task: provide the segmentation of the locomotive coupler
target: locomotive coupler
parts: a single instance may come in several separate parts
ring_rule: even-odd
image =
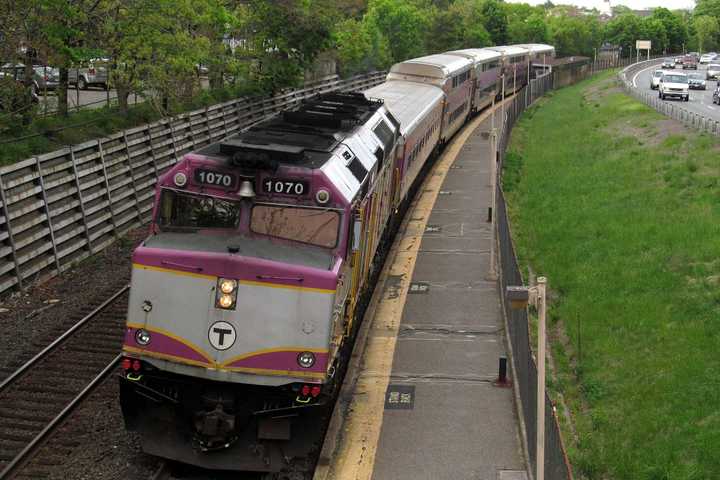
[[[229,447],[237,438],[235,434],[235,415],[226,412],[223,407],[223,403],[218,403],[213,411],[196,412],[194,422],[198,442],[201,450],[208,451],[221,449]]]

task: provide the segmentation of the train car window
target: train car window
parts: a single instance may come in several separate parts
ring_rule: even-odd
[[[356,156],[347,166],[350,171],[357,180],[358,182],[362,184],[368,172],[363,165],[359,159]]]
[[[391,128],[383,121],[379,122],[377,126],[372,130],[375,134],[380,140],[384,146],[384,150],[389,152],[392,146],[393,140],[393,132]]]
[[[164,190],[161,197],[157,221],[161,229],[167,231],[186,231],[190,232],[202,229],[237,229],[240,219],[240,207],[238,203],[233,202],[214,197],[189,194],[170,190]]]
[[[288,206],[280,206],[257,204],[252,209],[250,224],[250,230],[256,233],[318,246],[328,248],[334,248],[337,244],[340,221],[340,214],[335,211]]]

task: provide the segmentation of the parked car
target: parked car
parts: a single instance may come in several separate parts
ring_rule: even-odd
[[[720,106],[720,86],[718,86],[713,93],[713,103],[715,104],[719,104]]]
[[[663,100],[667,98],[679,98],[685,101],[689,101],[689,88],[688,75],[683,73],[665,73],[660,80],[659,87],[659,98]]]
[[[702,64],[707,64],[714,60],[716,56],[717,55],[713,52],[708,52],[710,53],[703,54],[700,58],[699,63]]]
[[[686,55],[683,59],[682,66],[683,64],[683,69],[693,69],[697,70],[697,60],[695,56],[691,55]]]
[[[717,81],[720,77],[720,64],[712,63],[708,65],[706,72],[706,79],[709,80],[713,79]]]
[[[72,85],[77,85],[80,90],[84,90],[91,86],[99,86],[107,90],[108,82],[107,59],[91,59],[90,61],[74,68],[70,68],[68,72],[68,82]]]
[[[669,58],[666,58],[662,63],[661,68],[666,69],[674,69],[675,67],[675,63],[673,59]]]
[[[38,94],[45,91],[53,91],[57,89],[59,85],[59,69],[57,68],[46,66],[34,66],[33,68],[35,81],[34,86],[37,90]]]
[[[683,61],[683,57],[681,56],[677,57],[675,57],[674,61],[675,65],[682,65]]]
[[[692,73],[688,75],[688,79],[689,89],[693,89],[706,90],[706,81],[700,73]]]
[[[660,79],[663,75],[664,71],[660,69],[654,71],[652,77],[651,76],[650,86],[651,90],[654,90],[658,88]]]
[[[38,75],[34,68],[28,80],[25,65],[20,63],[15,64],[11,63],[4,63],[0,68],[0,75],[4,78],[8,78],[21,85],[29,89],[33,101],[36,102],[40,101],[38,95],[40,91],[40,88],[38,84]]]

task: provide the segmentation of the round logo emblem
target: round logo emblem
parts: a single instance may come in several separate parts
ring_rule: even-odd
[[[208,334],[208,338],[211,345],[218,350],[227,350],[234,344],[236,337],[236,333],[234,327],[226,321],[218,321],[211,325]]]

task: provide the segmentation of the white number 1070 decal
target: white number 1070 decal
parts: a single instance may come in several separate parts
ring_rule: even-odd
[[[263,190],[268,193],[273,193],[291,195],[303,195],[307,190],[307,182],[301,181],[296,181],[280,179],[274,179],[268,178],[263,183]]]

